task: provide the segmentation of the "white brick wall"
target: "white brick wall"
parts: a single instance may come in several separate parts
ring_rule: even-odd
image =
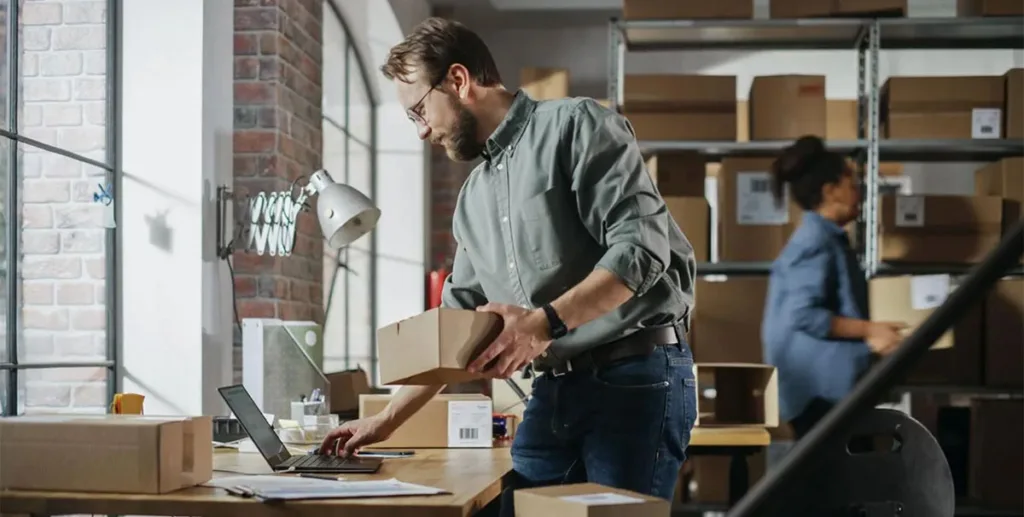
[[[23,331],[20,349],[21,361],[96,361],[105,359],[105,276],[104,209],[91,198],[104,180],[103,170],[38,149],[22,145],[20,161],[23,178],[21,227]],[[106,161],[105,143],[106,1],[84,0],[25,0],[21,13],[22,34],[20,131],[28,137],[101,161]],[[22,376],[26,412],[62,410],[101,411],[106,405],[106,370],[99,367],[49,370],[25,370]]]

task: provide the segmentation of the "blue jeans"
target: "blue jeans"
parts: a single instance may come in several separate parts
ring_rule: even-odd
[[[586,482],[635,491],[671,500],[696,416],[696,384],[692,369],[693,359],[687,344],[676,346],[659,346],[651,355],[622,360],[595,371],[574,373],[559,377],[540,375],[534,380],[531,399],[516,432],[511,451],[515,480],[512,488]],[[510,489],[502,497],[501,515],[512,515]]]

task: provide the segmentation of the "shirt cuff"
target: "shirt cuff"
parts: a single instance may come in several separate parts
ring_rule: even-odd
[[[817,338],[826,339],[830,335],[831,331],[832,312],[824,309],[814,308],[810,309],[806,309],[797,314],[797,328],[801,329],[808,334]]]
[[[596,266],[610,271],[619,277],[624,284],[637,296],[643,295],[657,282],[664,270],[664,265],[659,261],[653,258],[650,253],[638,246],[626,243],[618,243],[609,248],[600,260]]]

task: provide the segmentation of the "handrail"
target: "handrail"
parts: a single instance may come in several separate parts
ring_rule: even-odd
[[[996,249],[968,273],[965,279],[950,295],[904,342],[900,347],[870,370],[846,397],[835,406],[786,456],[731,509],[728,517],[750,517],[766,515],[778,515],[776,508],[785,499],[783,489],[787,489],[809,464],[813,455],[853,422],[857,416],[869,410],[893,387],[904,380],[911,367],[921,359],[941,336],[1010,269],[1017,264],[1024,253],[1024,219],[1020,219],[1007,233]]]

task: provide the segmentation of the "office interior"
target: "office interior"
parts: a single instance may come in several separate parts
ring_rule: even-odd
[[[697,298],[691,335],[701,411],[672,502],[590,484],[561,492],[523,491],[527,515],[616,510],[599,515],[760,515],[753,506],[797,483],[794,457],[811,464],[778,414],[778,373],[763,358],[760,333],[768,271],[800,218],[783,210],[780,221],[749,225],[736,216],[737,174],[766,169],[783,146],[802,134],[818,134],[854,158],[864,174],[866,221],[851,230],[869,274],[872,312],[938,331],[930,341],[908,339],[920,353],[902,355],[900,371],[886,376],[881,404],[857,402],[831,434],[870,420],[871,407],[900,414],[927,444],[924,478],[949,485],[940,503],[906,495],[909,508],[941,508],[950,515],[1024,515],[1024,260],[995,257],[1018,222],[1024,195],[1024,5],[999,0],[727,0],[706,4],[645,0],[0,0],[0,181],[2,210],[0,324],[0,514],[218,515],[245,498],[256,515],[265,503],[216,479],[273,473],[228,405],[222,388],[241,385],[292,455],[306,454],[334,425],[382,410],[413,360],[380,343],[399,321],[434,317],[435,327],[460,324],[434,309],[455,250],[450,226],[458,191],[475,163],[458,163],[419,139],[391,84],[378,72],[392,46],[430,15],[457,19],[482,35],[495,57],[505,84],[538,99],[589,96],[628,116],[646,153],[648,171],[697,255]],[[288,503],[300,514],[375,515],[489,515],[512,468],[509,449],[530,394],[531,380],[518,375],[510,381],[478,379],[451,385],[381,448],[379,470],[341,475],[346,481],[398,479],[400,496]],[[93,454],[69,475],[26,474],[41,444],[67,437]],[[873,515],[901,513],[874,488],[834,496]],[[898,222],[902,198],[918,203],[925,222],[909,230]],[[111,413],[145,413],[132,432],[114,431]],[[631,93],[640,90],[663,108],[629,112]],[[966,284],[971,295],[943,318],[930,318]],[[728,419],[715,411],[715,392],[739,397]],[[455,410],[476,414],[471,436],[454,428]],[[912,492],[909,470],[879,476]],[[918,302],[922,286],[942,289],[939,301]],[[166,455],[177,456],[172,471],[148,472]],[[422,339],[442,348],[444,338],[428,332]],[[890,101],[902,83],[905,105]],[[716,383],[742,385],[743,390],[716,390]]]

